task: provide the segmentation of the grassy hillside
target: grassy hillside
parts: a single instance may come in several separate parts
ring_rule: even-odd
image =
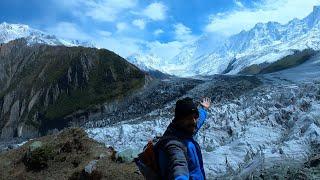
[[[13,41],[0,47],[0,77],[3,76],[6,85],[0,92],[0,130],[7,127],[11,133],[16,133],[17,129],[20,124],[40,128],[44,131],[53,128],[61,128],[67,125],[68,121],[65,117],[74,113],[80,110],[89,112],[94,108],[106,102],[111,102],[115,100],[123,98],[143,86],[145,82],[145,73],[116,54],[108,50],[91,48],[40,45],[28,46],[24,40],[19,40]],[[9,69],[2,73],[1,69]]]
[[[299,65],[307,61],[308,60],[318,52],[311,49],[305,49],[307,50],[299,51],[295,51],[294,54],[290,55],[287,56],[275,62],[270,64],[268,63],[258,64],[254,64],[250,66],[243,69],[240,73],[241,74],[263,74],[270,73],[294,67]]]

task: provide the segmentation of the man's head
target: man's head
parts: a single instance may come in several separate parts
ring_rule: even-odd
[[[195,132],[196,128],[196,123],[199,116],[199,111],[198,113],[197,105],[193,102],[192,98],[187,97],[187,98],[182,99],[177,101],[176,103],[175,112],[174,124],[180,129],[184,131],[188,134],[191,135]]]

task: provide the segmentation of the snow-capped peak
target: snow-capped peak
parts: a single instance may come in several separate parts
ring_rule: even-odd
[[[6,43],[13,40],[21,38],[25,38],[27,41],[29,45],[36,44],[60,45],[71,46],[78,46],[93,47],[92,43],[76,41],[74,40],[66,40],[58,38],[56,36],[48,34],[39,30],[35,29],[32,28],[27,25],[21,24],[11,24],[4,22],[0,24],[0,43]]]

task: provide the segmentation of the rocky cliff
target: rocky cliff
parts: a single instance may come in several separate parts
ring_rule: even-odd
[[[50,130],[55,128],[60,129],[67,126],[82,123],[104,110],[102,104],[118,100],[133,92],[137,89],[143,87],[147,78],[146,74],[116,54],[107,50],[101,49],[78,47],[52,46],[37,44],[30,46],[25,39],[19,39],[5,44],[1,44],[0,51],[0,130],[1,138],[4,139],[15,137],[33,137],[46,133]]]

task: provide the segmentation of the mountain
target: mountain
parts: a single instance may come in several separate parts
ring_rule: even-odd
[[[207,35],[202,36],[201,38],[184,47],[178,55],[162,64],[154,64],[147,61],[150,59],[145,59],[141,57],[137,57],[139,64],[135,64],[140,67],[148,63],[148,68],[157,69],[163,72],[180,76],[188,76],[205,75],[220,74],[226,72],[230,74],[237,74],[247,67],[264,63],[271,64],[287,56],[293,55],[297,50],[302,51],[306,49],[320,50],[320,6],[315,6],[312,13],[303,19],[294,19],[284,25],[276,22],[260,23],[256,24],[253,28],[247,31],[243,31],[238,34],[225,38],[214,37]]]
[[[74,46],[93,47],[92,43],[86,42],[82,42],[77,40],[73,40],[69,41],[57,38],[56,36],[47,34],[43,32],[32,28],[27,25],[19,24],[9,24],[5,22],[0,24],[0,43],[6,43],[13,40],[21,38],[25,38],[27,41],[29,45],[35,44],[37,43],[51,45],[57,45]]]
[[[147,75],[135,66],[129,63],[124,59],[112,52],[104,49],[100,49],[80,47],[50,46],[43,44],[36,44],[29,46],[30,40],[22,38],[0,45],[0,138],[25,137],[32,137],[37,136],[55,128],[60,129],[68,126],[73,123],[74,125],[95,117],[105,109],[105,103],[109,103],[120,100],[145,85]]]

